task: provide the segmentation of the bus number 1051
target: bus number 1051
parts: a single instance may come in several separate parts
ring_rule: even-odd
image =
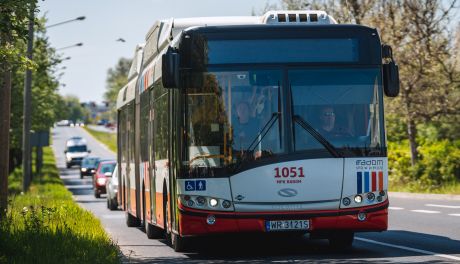
[[[279,178],[284,177],[284,178],[291,177],[291,178],[298,177],[305,177],[304,174],[303,167],[283,167],[281,168],[274,168],[275,172],[275,178]]]

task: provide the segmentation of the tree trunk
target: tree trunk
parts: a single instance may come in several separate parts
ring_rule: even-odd
[[[411,153],[411,165],[414,166],[416,165],[418,157],[418,152],[417,148],[418,146],[416,140],[417,131],[415,123],[413,119],[409,118],[408,123],[408,134],[410,147]]]
[[[8,68],[8,66],[2,63],[0,71],[1,84],[0,89],[0,220],[2,220],[6,213],[8,202],[8,186],[9,164],[9,140],[10,118],[10,111],[11,83],[11,72]]]

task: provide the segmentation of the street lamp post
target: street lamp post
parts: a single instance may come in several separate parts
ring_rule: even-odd
[[[45,28],[49,28],[60,25],[71,22],[79,20],[85,20],[86,17],[85,16],[82,16],[78,17],[74,19],[68,20],[54,24],[46,26]]]
[[[70,48],[75,47],[83,46],[83,43],[79,42],[81,43],[77,43],[73,45],[63,47],[59,48],[56,49],[56,51]]]

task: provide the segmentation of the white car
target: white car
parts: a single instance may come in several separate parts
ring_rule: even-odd
[[[80,165],[83,158],[87,157],[91,151],[87,148],[86,140],[80,137],[74,137],[67,140],[65,149],[64,154],[65,152],[66,162],[66,168],[70,168],[74,165]]]
[[[106,183],[107,199],[107,208],[111,210],[117,210],[118,208],[117,193],[118,195],[118,165],[116,165],[114,170],[111,176]]]

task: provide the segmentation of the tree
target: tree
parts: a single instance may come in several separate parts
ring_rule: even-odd
[[[103,96],[108,103],[111,109],[110,111],[113,118],[115,118],[116,106],[116,102],[119,90],[125,85],[127,84],[128,78],[128,74],[131,66],[132,60],[124,58],[120,58],[116,66],[108,70],[106,84],[106,91]]]
[[[27,23],[28,11],[35,6],[36,0],[2,0],[0,4],[0,96],[0,186],[0,219],[2,219],[7,207],[8,192],[9,152],[9,139],[11,92],[12,68],[15,66],[25,67],[30,66],[30,62],[16,45],[20,41],[25,39],[27,34]]]
[[[44,26],[46,20],[42,18],[37,20],[35,31],[36,35],[34,42],[34,56],[33,58],[34,68],[32,87],[32,112],[31,129],[37,131],[41,131],[49,129],[57,119],[58,115],[64,110],[59,108],[60,104],[58,90],[59,83],[54,74],[61,60],[55,53],[54,49],[49,45]],[[18,66],[14,66],[12,73],[12,78],[13,82],[12,89],[11,121],[10,128],[10,171],[21,164],[22,160],[22,155],[21,150],[22,146],[23,112],[24,74],[24,69]],[[25,41],[17,42],[17,47],[24,51],[26,48]]]
[[[400,67],[400,75],[401,93],[399,97],[394,99],[387,99],[387,111],[395,115],[396,119],[403,120],[406,125],[407,137],[410,143],[412,165],[416,164],[418,156],[417,125],[429,121],[443,120],[445,122],[449,120],[458,120],[460,113],[459,74],[453,59],[456,52],[450,36],[447,25],[450,20],[457,1],[409,0],[382,1],[370,0],[312,0],[283,0],[281,3],[283,8],[311,7],[313,9],[325,10],[340,23],[351,23],[364,24],[378,29],[383,43],[390,44],[393,48],[395,58]]]
[[[64,107],[66,112],[66,116],[62,116],[62,119],[66,119],[71,120],[75,122],[79,120],[87,120],[89,117],[89,111],[85,108],[84,108],[80,102],[78,96],[69,95],[62,98]]]

